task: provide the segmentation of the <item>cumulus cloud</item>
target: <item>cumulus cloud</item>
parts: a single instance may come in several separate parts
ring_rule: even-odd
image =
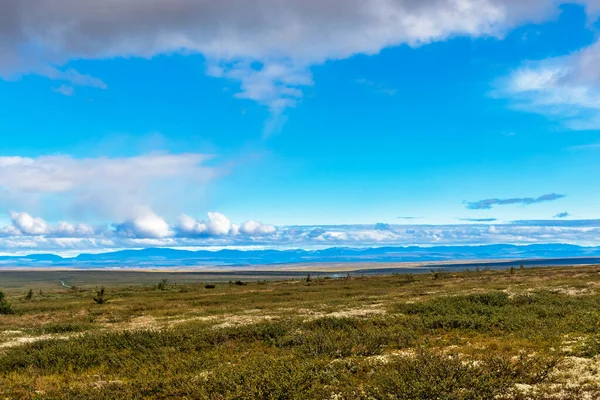
[[[52,226],[46,223],[44,219],[38,217],[34,217],[25,212],[16,212],[12,211],[8,213],[10,217],[12,225],[0,229],[0,233],[6,236],[49,236],[63,238],[72,238],[91,237],[98,233],[92,226],[85,224],[73,224],[63,221],[59,222],[56,226]]]
[[[512,205],[517,204],[524,205],[528,205],[557,200],[565,197],[567,195],[552,193],[533,198],[529,197],[523,198],[511,198],[505,199],[493,198],[481,200],[473,202],[467,202],[466,208],[476,210],[485,209],[490,209],[494,206],[499,205]]]
[[[337,246],[350,247],[410,246],[417,245],[466,245],[507,243],[518,244],[543,243],[571,243],[583,245],[600,245],[600,220],[534,220],[514,221],[510,223],[489,225],[484,223],[469,225],[390,225],[388,230],[380,230],[371,225],[304,226],[276,227],[252,221],[238,225],[232,223],[221,213],[210,213],[206,221],[184,218],[173,224],[148,209],[140,209],[136,217],[117,224],[113,224],[111,229],[102,229],[89,226],[64,222],[53,226],[38,218],[25,213],[11,213],[12,222],[10,226],[0,229],[0,247],[6,252],[18,252],[37,251],[67,253],[91,251],[96,252],[114,249],[151,247],[220,248],[276,248],[281,249],[294,248],[333,247]]]
[[[137,207],[169,193],[171,200],[178,197],[170,190],[177,181],[196,186],[200,184],[206,184],[221,172],[218,166],[204,166],[211,156],[202,154],[191,153],[189,154],[153,154],[121,158],[76,158],[69,156],[42,156],[34,158],[22,157],[0,157],[0,188],[4,192],[0,201],[11,205],[52,196],[62,196],[68,200],[73,214],[100,214],[101,216],[120,219],[132,217]],[[162,190],[154,190],[159,183]]]
[[[120,224],[116,224],[114,227],[117,235],[132,238],[150,239],[157,238],[164,238],[174,235],[168,223],[161,217],[157,215],[149,209],[145,208],[137,210],[137,215],[133,218]]]
[[[9,214],[13,225],[20,233],[24,234],[35,235],[40,235],[48,233],[48,227],[46,223],[43,219],[33,217],[29,214],[25,213],[10,212]]]
[[[234,224],[223,214],[216,212],[207,212],[208,220],[197,220],[187,215],[180,216],[178,223],[175,228],[179,236],[184,237],[213,237],[234,236],[241,235],[249,237],[260,237],[274,234],[277,230],[274,226],[250,220],[245,222],[240,225]]]
[[[220,1],[198,0],[110,0],[99,2],[88,0],[5,0],[0,5],[0,76],[10,78],[25,73],[35,73],[55,79],[65,79],[71,83],[102,87],[106,86],[94,78],[81,79],[76,73],[57,69],[73,59],[96,59],[116,57],[149,57],[176,52],[203,54],[209,64],[209,74],[237,80],[240,84],[239,97],[255,100],[278,112],[297,103],[302,94],[300,89],[312,83],[310,67],[331,60],[346,58],[356,54],[376,54],[384,48],[404,43],[416,46],[458,35],[476,36],[501,35],[509,29],[524,22],[541,21],[556,13],[560,2],[553,0],[403,0],[224,0]],[[579,1],[595,5],[595,0]]]
[[[208,220],[197,220],[187,215],[180,216],[178,224],[176,228],[180,236],[219,236],[228,235],[232,229],[232,225],[229,219],[223,214],[216,212],[207,212]]]
[[[574,53],[565,56],[528,63],[511,74],[507,79],[503,80],[500,95],[508,97],[512,99],[516,108],[526,111],[541,114],[560,121],[568,128],[577,130],[600,129],[600,68],[600,40],[588,47]]]
[[[239,228],[239,233],[250,236],[262,236],[271,235],[276,232],[276,228],[272,225],[265,224],[258,222],[250,220],[243,223]]]

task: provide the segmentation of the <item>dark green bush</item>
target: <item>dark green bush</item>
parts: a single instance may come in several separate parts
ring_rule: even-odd
[[[158,290],[162,290],[163,291],[167,289],[168,280],[166,279],[162,279],[161,282],[160,282],[156,285],[156,289]]]
[[[5,295],[1,290],[0,293],[0,314],[8,315],[9,314],[14,314],[14,311],[11,306],[7,301],[5,297]]]
[[[96,292],[96,296],[93,297],[94,302],[97,304],[104,304],[108,302],[108,301],[105,297],[105,289],[106,288],[102,287]]]

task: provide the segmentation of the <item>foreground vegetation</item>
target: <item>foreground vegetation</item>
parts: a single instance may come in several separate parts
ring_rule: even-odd
[[[14,287],[3,291],[11,312],[0,315],[0,398],[63,399],[136,399],[140,398],[241,399],[545,399],[600,398],[600,267],[574,267],[545,269],[513,269],[505,271],[479,271],[333,279],[314,278],[294,281],[176,284],[157,278],[154,285],[60,288],[56,286]]]

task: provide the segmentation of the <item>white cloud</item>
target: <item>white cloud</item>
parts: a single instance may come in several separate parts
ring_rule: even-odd
[[[117,235],[129,238],[137,238],[146,239],[165,238],[174,235],[168,223],[164,219],[157,215],[149,209],[145,208],[139,208],[136,213],[137,215],[133,218],[120,224],[115,225],[115,231]]]
[[[562,220],[518,221],[509,224],[445,225],[390,225],[388,230],[378,229],[373,225],[310,226],[277,227],[253,221],[248,221],[239,225],[231,223],[227,217],[220,213],[210,212],[206,221],[199,221],[187,216],[182,217],[173,225],[147,208],[140,208],[134,218],[112,225],[113,229],[95,228],[88,225],[63,222],[54,225],[46,223],[43,219],[24,213],[10,213],[12,225],[0,229],[0,248],[9,253],[41,251],[48,252],[79,252],[151,247],[170,247],[201,248],[211,247],[230,248],[277,248],[281,249],[342,246],[361,247],[424,245],[462,245],[511,243],[518,244],[543,243],[571,243],[583,245],[599,245],[600,220],[566,221]]]
[[[208,221],[198,221],[187,215],[183,215],[179,217],[179,222],[177,226],[177,230],[181,236],[219,236],[228,235],[232,229],[232,225],[229,219],[223,214],[216,212],[208,212]]]
[[[216,212],[207,212],[208,220],[197,220],[187,215],[181,215],[175,228],[180,237],[216,237],[244,235],[248,237],[260,237],[274,234],[277,230],[274,226],[250,220],[245,222],[240,225],[234,224],[223,214]]]
[[[504,85],[499,94],[511,98],[514,102],[514,106],[525,111],[541,114],[562,122],[566,127],[576,130],[600,129],[600,67],[600,40],[593,45],[566,56],[529,63],[516,71],[501,83]]]
[[[302,94],[300,89],[312,83],[310,67],[329,60],[342,59],[358,54],[375,54],[387,47],[405,43],[416,46],[458,35],[472,36],[501,35],[510,28],[524,22],[541,21],[556,13],[558,1],[550,0],[329,0],[197,0],[107,0],[100,2],[89,0],[4,0],[0,5],[0,76],[8,78],[25,73],[35,73],[77,84],[104,87],[104,82],[68,70],[61,72],[53,66],[61,66],[73,59],[96,59],[116,57],[143,57],[180,52],[204,54],[209,63],[209,74],[236,80],[242,85],[238,97],[251,99],[268,106],[274,114],[296,104]],[[583,1],[593,7],[597,1]]]
[[[273,225],[269,225],[254,221],[250,220],[243,223],[239,228],[239,233],[250,236],[263,236],[275,234],[277,230]]]
[[[0,233],[4,236],[52,236],[58,238],[73,238],[92,237],[98,233],[92,226],[85,224],[73,224],[62,221],[55,226],[50,226],[46,221],[41,218],[32,216],[25,212],[17,212],[11,211],[9,214],[12,225],[0,229]]]
[[[29,214],[25,213],[10,212],[9,214],[14,227],[22,234],[31,235],[42,235],[48,233],[48,227],[46,223],[43,219],[33,217]]]
[[[57,225],[53,232],[58,236],[71,237],[83,237],[94,236],[96,232],[92,226],[85,224],[72,224],[67,222],[61,221]]]
[[[190,186],[197,187],[206,184],[220,173],[220,167],[203,165],[212,157],[209,155],[191,153],[189,154],[153,154],[122,158],[74,158],[70,156],[43,156],[34,158],[20,157],[0,157],[0,190],[3,189],[0,201],[11,207],[38,199],[46,199],[50,197],[60,197],[61,204],[68,203],[70,215],[90,214],[119,219],[131,218],[138,206],[148,204],[168,196],[171,203],[180,197],[179,191],[188,190]]]

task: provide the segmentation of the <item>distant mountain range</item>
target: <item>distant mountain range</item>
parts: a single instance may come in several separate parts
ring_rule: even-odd
[[[393,247],[357,248],[339,247],[317,250],[296,249],[292,250],[234,250],[226,249],[217,251],[201,250],[194,251],[165,248],[150,248],[138,250],[126,250],[94,254],[81,254],[76,257],[68,258],[53,254],[35,254],[24,256],[0,256],[0,267],[19,266],[34,266],[96,268],[108,267],[137,268],[186,266],[222,266],[226,267],[301,263],[354,262],[427,262],[481,260],[491,260],[566,259],[584,257],[589,258],[600,257],[600,247],[587,247],[564,244],[535,244],[522,246],[502,244],[475,246]]]

